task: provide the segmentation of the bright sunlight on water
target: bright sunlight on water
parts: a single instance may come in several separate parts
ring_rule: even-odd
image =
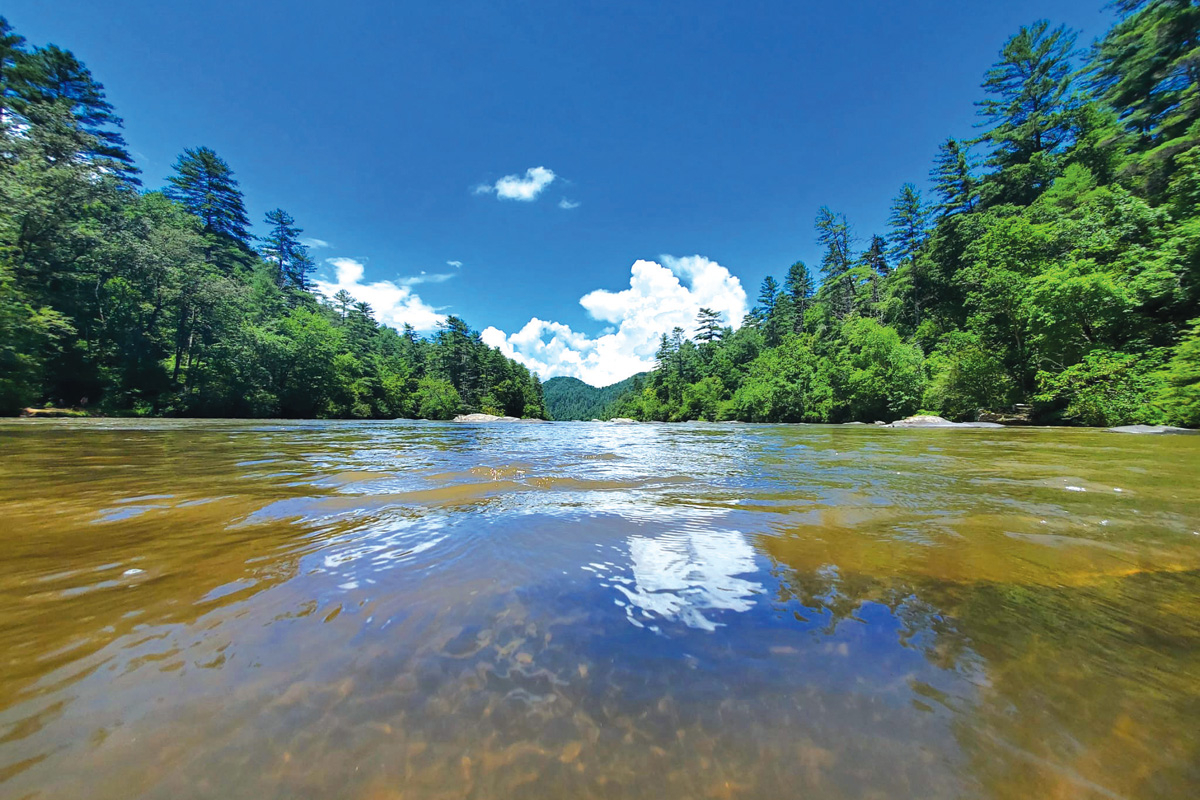
[[[0,796],[18,798],[787,798],[1177,798],[1196,795],[1200,769],[1200,436],[1139,437],[1084,430],[895,430],[870,427],[574,424],[486,426],[417,423],[120,421],[10,421],[0,424],[0,647]]]

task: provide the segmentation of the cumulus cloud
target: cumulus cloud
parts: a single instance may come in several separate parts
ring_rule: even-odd
[[[460,268],[463,266],[463,262],[456,260],[450,260],[445,263],[449,266],[456,268]]]
[[[570,200],[564,197],[560,201],[558,205],[560,209],[568,210],[577,208],[582,204],[579,202]]]
[[[482,332],[482,340],[537,372],[543,379],[558,376],[573,376],[597,386],[608,385],[653,367],[660,336],[678,326],[692,334],[698,309],[705,306],[722,313],[726,323],[738,328],[747,310],[745,292],[739,280],[718,263],[698,255],[684,258],[662,256],[662,263],[640,259],[632,265],[629,288],[618,291],[596,290],[579,299],[592,318],[612,324],[598,337],[589,337],[563,324],[534,317],[518,331],[510,335],[492,326]]]
[[[556,176],[553,171],[541,166],[528,168],[523,176],[514,174],[502,177],[493,184],[483,184],[476,186],[473,190],[475,194],[486,194],[495,193],[498,198],[530,202],[534,200],[555,180]]]
[[[376,320],[400,329],[407,322],[419,331],[431,331],[447,318],[412,291],[411,284],[437,282],[453,276],[429,276],[423,275],[391,281],[364,282],[364,265],[354,259],[343,257],[325,259],[335,269],[335,281],[315,280],[315,288],[328,298],[343,289],[360,301],[368,302],[374,310]]]
[[[299,241],[304,245],[312,249],[316,249],[327,248],[331,246],[329,242],[322,239],[311,237],[304,237]]]

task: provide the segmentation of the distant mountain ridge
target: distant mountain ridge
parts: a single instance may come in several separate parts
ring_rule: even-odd
[[[604,387],[594,387],[574,377],[558,377],[552,378],[543,383],[545,406],[552,419],[563,421],[575,420],[608,419],[607,411],[618,398],[632,388],[638,380],[645,377],[648,373],[640,373],[620,382]]]

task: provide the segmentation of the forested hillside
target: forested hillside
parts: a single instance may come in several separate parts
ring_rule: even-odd
[[[636,386],[640,389],[640,381],[645,378],[646,373],[641,373],[618,383],[598,388],[572,377],[558,377],[547,380],[543,386],[546,407],[553,420],[577,420],[608,419],[614,416],[608,413],[614,402],[625,393]]]
[[[655,369],[642,391],[623,396],[615,413],[648,420],[845,421],[891,420],[921,410],[959,420],[973,418],[977,411],[1030,402],[1039,421],[1091,425],[1164,422],[1200,426],[1200,31],[1200,3],[1187,0],[1117,0],[1120,21],[1091,50],[1082,53],[1071,29],[1042,22],[1023,28],[1004,43],[998,62],[985,74],[977,107],[982,131],[972,139],[947,138],[938,148],[931,173],[932,198],[906,183],[892,202],[890,230],[859,238],[844,215],[825,207],[816,214],[815,236],[824,253],[815,270],[797,261],[782,278],[764,280],[756,306],[735,332],[712,312],[702,311],[693,335],[678,328],[662,336]]]
[[[540,382],[527,369],[485,345],[463,321],[453,316],[429,339],[377,324],[370,306],[343,292],[329,299],[315,295],[309,279],[314,267],[294,219],[280,208],[265,215],[266,237],[253,238],[238,184],[228,164],[205,147],[184,150],[164,191],[145,191],[121,134],[121,124],[98,81],[72,53],[54,46],[31,47],[0,17],[0,413],[11,414],[28,405],[52,404],[114,414],[383,418],[410,417],[447,418],[459,412],[479,411],[520,416],[545,417]]]

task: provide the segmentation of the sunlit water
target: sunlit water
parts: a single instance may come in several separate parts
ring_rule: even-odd
[[[1185,798],[1200,791],[1200,436],[1143,437],[1070,430],[884,430],[871,427],[563,424],[491,426],[401,423],[17,421],[0,424],[0,793],[2,798],[727,798]]]

